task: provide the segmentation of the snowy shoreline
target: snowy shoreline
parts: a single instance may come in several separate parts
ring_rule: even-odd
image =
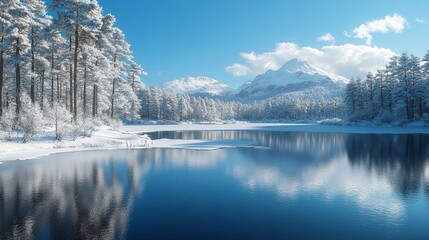
[[[215,141],[201,140],[178,140],[166,139],[152,140],[146,135],[140,134],[161,131],[229,131],[238,130],[261,131],[307,132],[324,132],[362,134],[429,134],[429,127],[387,127],[349,126],[306,124],[262,123],[237,123],[235,124],[188,124],[166,125],[127,125],[123,126],[118,130],[114,130],[108,127],[102,127],[96,130],[90,138],[79,138],[74,141],[68,140],[59,142],[42,136],[29,143],[20,143],[8,141],[0,141],[0,163],[12,160],[22,160],[33,159],[48,155],[60,153],[95,150],[135,149],[154,148],[168,148],[198,150],[213,150],[225,148],[246,147],[254,145],[255,142],[235,140],[219,140]]]

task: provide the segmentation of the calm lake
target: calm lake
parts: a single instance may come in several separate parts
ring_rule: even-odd
[[[0,239],[76,239],[288,239],[429,239],[429,135],[387,135],[323,133],[247,131],[199,131],[195,132],[169,132],[151,133],[152,138],[206,139],[210,140],[229,139],[253,140],[258,146],[210,151],[162,149],[107,151],[94,151],[53,155],[37,160],[4,162],[0,167]]]

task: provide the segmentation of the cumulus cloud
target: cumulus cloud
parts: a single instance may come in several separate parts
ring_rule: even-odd
[[[365,76],[369,71],[373,72],[385,66],[391,56],[396,54],[392,50],[385,48],[375,47],[364,45],[356,45],[350,44],[325,46],[319,49],[311,47],[301,47],[294,43],[288,42],[277,43],[276,48],[272,51],[261,53],[249,52],[251,53],[240,53],[241,58],[245,61],[242,64],[236,63],[225,68],[225,70],[235,76],[253,76],[264,73],[268,70],[277,70],[286,62],[294,58],[298,58],[306,60],[315,65],[327,71],[330,71],[348,78],[361,76]]]
[[[329,33],[326,34],[321,36],[317,38],[317,41],[320,42],[326,42],[333,43],[335,42],[335,38]]]
[[[416,18],[416,22],[419,23],[425,23],[425,20],[418,18]]]
[[[251,75],[251,70],[246,66],[241,64],[237,64],[237,63],[230,66],[227,66],[225,70],[230,73],[234,76],[238,77],[240,76]]]
[[[351,36],[358,39],[366,39],[366,44],[370,46],[373,38],[372,33],[387,33],[391,31],[396,33],[400,33],[404,29],[407,24],[406,19],[401,16],[397,14],[393,15],[388,15],[381,19],[374,20],[361,25],[353,30],[352,34],[346,34],[346,36]]]

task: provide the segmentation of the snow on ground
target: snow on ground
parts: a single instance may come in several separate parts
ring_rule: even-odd
[[[247,123],[241,122],[233,124],[188,124],[166,125],[127,125],[123,126],[118,130],[114,130],[108,127],[101,127],[94,131],[91,138],[79,138],[74,141],[70,140],[66,140],[59,142],[55,141],[52,137],[42,136],[28,143],[19,143],[11,141],[0,141],[0,162],[10,160],[21,160],[41,157],[41,156],[59,153],[78,151],[108,149],[135,149],[152,147],[159,148],[171,148],[201,150],[212,150],[224,148],[252,146],[255,142],[234,140],[220,140],[216,141],[200,140],[180,140],[162,139],[153,141],[145,135],[140,134],[159,131],[190,131],[213,130],[233,130],[288,131],[351,133],[368,134],[372,133],[381,134],[403,134],[414,133],[429,134],[429,128],[416,126],[404,127],[393,127],[385,126],[379,127],[357,126],[349,126],[306,124],[264,123]],[[48,134],[52,136],[53,132]]]
[[[50,136],[41,136],[30,142],[24,143],[18,143],[14,141],[0,141],[0,161],[15,160],[20,160],[36,158],[47,155],[58,153],[102,149],[120,149],[143,148],[150,147],[152,143],[149,137],[143,135],[141,136],[135,134],[125,133],[111,129],[110,127],[103,126],[94,131],[91,137],[82,138],[84,137],[77,138],[74,142],[73,140],[55,141],[51,136],[55,135],[51,131],[46,134]]]
[[[24,160],[37,158],[48,155],[60,153],[91,150],[116,149],[136,149],[156,147],[157,148],[168,148],[198,150],[213,150],[225,148],[252,146],[255,143],[250,141],[228,140],[215,141],[195,140],[178,140],[164,139],[152,141],[147,135],[140,135],[133,133],[114,130],[105,126],[97,129],[90,138],[79,138],[74,141],[70,140],[65,140],[60,142],[56,141],[51,137],[45,136],[41,136],[30,142],[26,143],[18,143],[15,141],[0,141],[0,165],[2,161],[15,160]],[[47,133],[52,136],[52,132]]]

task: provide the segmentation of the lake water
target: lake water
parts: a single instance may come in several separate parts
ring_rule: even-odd
[[[5,162],[0,167],[0,239],[16,238],[57,239],[85,238],[110,239],[288,239],[429,239],[429,135],[365,135],[355,134],[247,131],[205,131],[201,132],[177,132],[151,133],[152,138],[215,139],[238,139],[254,141],[258,146],[252,147],[206,151],[162,149],[107,151],[95,151],[54,155],[37,160]]]

